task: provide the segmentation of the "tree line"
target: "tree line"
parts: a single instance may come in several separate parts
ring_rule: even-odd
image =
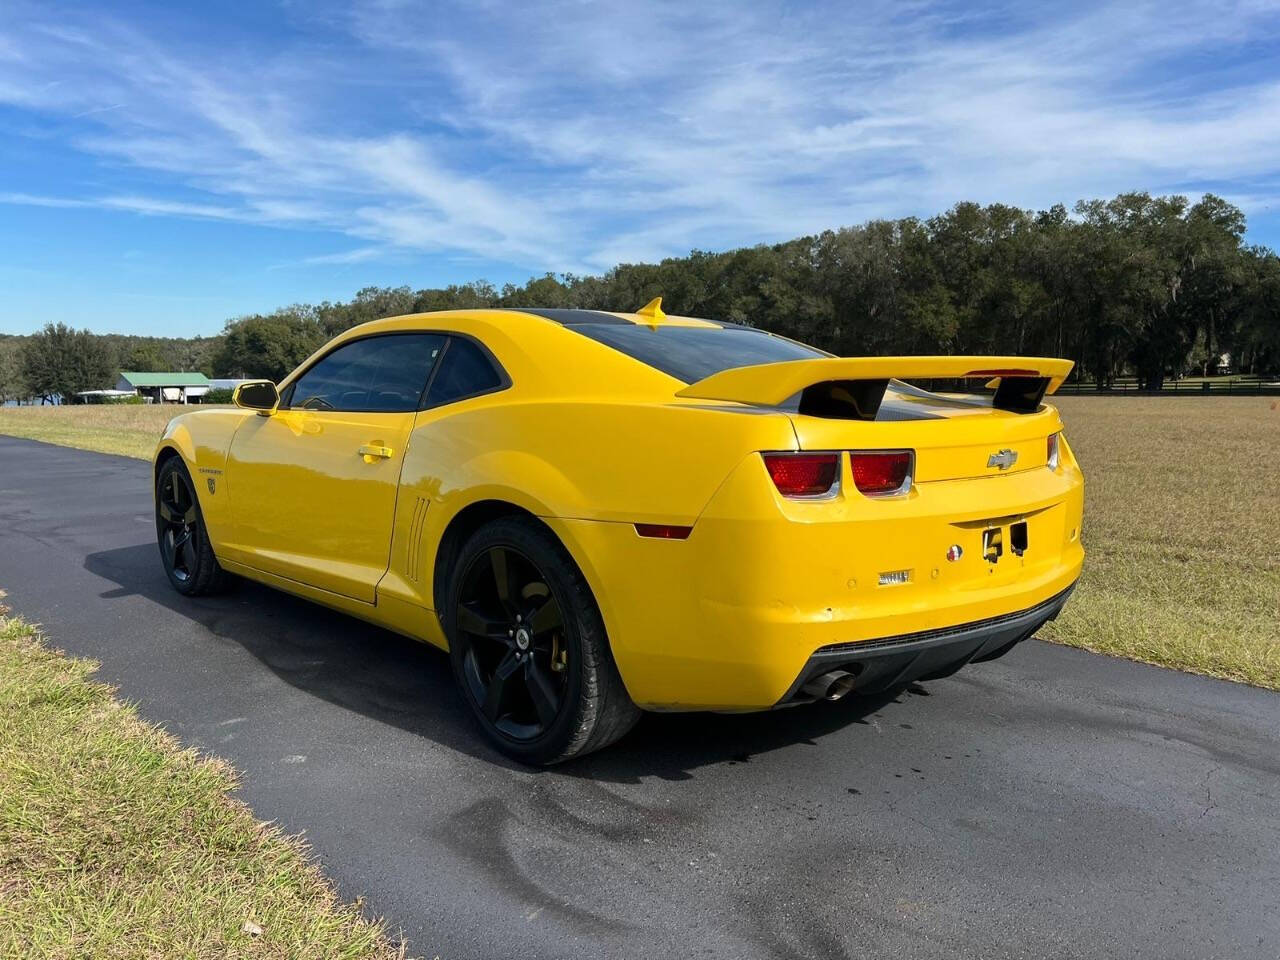
[[[1273,373],[1280,369],[1280,258],[1270,249],[1244,243],[1246,218],[1240,209],[1210,193],[1198,200],[1137,192],[1035,212],[1001,204],[960,203],[936,217],[872,221],[778,244],[717,253],[699,251],[655,264],[622,264],[599,276],[547,275],[499,288],[482,281],[431,289],[365,287],[350,302],[302,304],[229,320],[220,337],[185,340],[97,337],[113,369],[198,369],[215,376],[258,376],[279,380],[334,334],[377,317],[432,310],[502,306],[562,307],[630,311],[661,294],[667,312],[746,323],[814,344],[839,355],[996,353],[1061,356],[1077,361],[1074,376],[1105,389],[1117,376],[1132,375],[1147,389],[1160,389],[1167,377],[1209,372],[1225,352],[1242,372]],[[58,334],[49,327],[17,348],[18,388],[40,396],[48,385],[30,342]],[[66,361],[81,383],[92,372],[94,385],[108,385],[103,366]],[[0,340],[0,393],[12,388],[3,386],[5,341]],[[75,350],[91,351],[83,336]]]
[[[215,367],[215,357],[223,342],[223,336],[187,338],[149,337],[114,334],[96,334],[59,323],[46,325],[40,332],[29,336],[0,335],[0,403],[11,401],[51,401],[60,397],[70,397],[80,391],[115,387],[121,371],[149,372],[160,371],[200,371],[210,375]]]

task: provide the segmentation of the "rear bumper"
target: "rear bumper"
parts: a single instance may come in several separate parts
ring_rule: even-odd
[[[1047,600],[1021,611],[954,626],[850,643],[835,644],[819,649],[813,654],[777,705],[787,706],[821,699],[825,676],[837,671],[849,676],[841,679],[846,692],[874,693],[919,680],[936,679],[951,675],[969,663],[995,659],[1002,656],[1018,643],[1034,635],[1039,628],[1059,614],[1075,587],[1075,583]]]
[[[777,495],[759,457],[751,457],[727,479],[683,541],[641,538],[632,524],[553,518],[547,520],[580,566],[598,601],[621,677],[632,699],[647,710],[769,710],[793,696],[796,681],[815,658],[837,649],[850,662],[894,639],[918,642],[1027,615],[1024,634],[1036,627],[1034,610],[1048,617],[1080,575],[1084,554],[1080,541],[1083,482],[1076,467],[1028,469],[995,479],[922,482],[907,497],[878,500],[861,496],[847,482],[838,497],[821,501],[785,501]],[[995,563],[983,558],[983,530],[998,526],[1010,542],[1013,523],[1027,524],[1030,547],[1017,554],[1011,547]],[[881,580],[885,572],[906,572],[907,582]],[[948,559],[952,544],[963,546],[962,556]]]

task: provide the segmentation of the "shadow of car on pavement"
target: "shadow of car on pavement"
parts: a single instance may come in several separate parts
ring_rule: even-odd
[[[90,572],[118,585],[102,594],[105,599],[137,595],[192,620],[213,635],[237,643],[287,684],[327,702],[391,725],[489,763],[525,770],[488,746],[457,691],[447,655],[437,649],[291,595],[237,577],[236,588],[220,596],[190,598],[179,595],[169,586],[154,545],[149,543],[88,554],[83,565]],[[647,714],[627,737],[604,750],[551,769],[565,775],[627,784],[649,775],[672,780],[688,779],[698,767],[723,763],[747,763],[756,755],[798,744],[814,744],[817,737],[860,723],[908,693],[928,695],[920,686],[903,691],[759,713],[735,714]]]

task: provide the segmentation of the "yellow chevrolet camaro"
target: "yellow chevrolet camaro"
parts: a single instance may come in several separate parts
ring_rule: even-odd
[[[625,734],[643,710],[758,710],[890,688],[1000,656],[1058,613],[1081,572],[1082,478],[1055,408],[1043,402],[1071,370],[1069,360],[999,357],[839,358],[747,326],[665,315],[658,300],[634,314],[555,309],[469,310],[404,316],[367,323],[339,335],[279,384],[252,381],[237,388],[234,408],[200,410],[174,418],[157,447],[154,464],[158,540],[166,574],[179,593],[208,594],[237,573],[447,649],[464,697],[487,736],[507,755],[546,764],[599,748]],[[903,381],[979,378],[989,393],[935,393]]]

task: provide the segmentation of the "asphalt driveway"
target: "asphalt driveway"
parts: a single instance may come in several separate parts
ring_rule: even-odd
[[[426,957],[1089,957],[1280,957],[1280,695],[1031,641],[1002,659],[885,699],[852,700],[755,716],[652,716],[613,749],[548,773],[516,768],[486,747],[464,713],[443,654],[252,583],[225,597],[185,600],[171,591],[158,563],[146,463],[0,437],[0,583],[15,610],[36,621],[67,651],[100,659],[102,677],[187,743],[219,754],[244,772],[243,796],[259,816],[305,834],[345,897],[361,895]]]

